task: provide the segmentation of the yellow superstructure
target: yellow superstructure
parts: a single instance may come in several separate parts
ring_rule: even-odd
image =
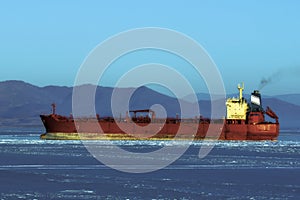
[[[239,83],[238,86],[239,94],[239,98],[228,98],[226,102],[227,112],[227,119],[240,120],[246,120],[246,117],[248,108],[248,104],[244,98],[243,97],[244,83],[243,83],[241,87]]]

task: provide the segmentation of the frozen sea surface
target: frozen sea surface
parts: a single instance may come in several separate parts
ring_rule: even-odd
[[[246,142],[218,141],[212,151],[205,157],[200,159],[198,155],[202,145],[211,143],[208,141],[199,141],[193,142],[187,151],[175,162],[163,169],[154,172],[137,174],[121,172],[106,166],[93,157],[84,146],[81,141],[48,141],[39,139],[39,134],[43,132],[42,128],[0,128],[0,199],[108,199],[300,199],[300,133],[293,131],[282,131],[277,142]],[[182,145],[187,145],[182,141],[115,141],[114,144],[127,151],[145,153],[154,151],[161,148],[173,148]],[[108,141],[97,141],[97,145],[109,151],[111,147]],[[119,156],[111,152],[107,157],[115,158]],[[96,141],[90,141],[91,145]],[[125,167],[137,167],[133,165]]]

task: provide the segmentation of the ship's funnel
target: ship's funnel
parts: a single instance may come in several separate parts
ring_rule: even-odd
[[[258,112],[263,111],[261,100],[261,95],[259,91],[258,90],[254,90],[254,91],[251,95],[251,111],[254,112]]]

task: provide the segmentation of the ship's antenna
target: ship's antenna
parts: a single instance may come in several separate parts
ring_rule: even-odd
[[[238,85],[239,94],[239,98],[241,101],[243,97],[243,93],[242,95],[244,88],[244,82],[242,82],[242,88],[239,83]]]
[[[55,115],[56,111],[56,104],[54,103],[51,104],[52,108],[52,114]]]

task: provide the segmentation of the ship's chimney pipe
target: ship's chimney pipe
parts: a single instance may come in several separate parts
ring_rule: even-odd
[[[264,111],[263,110],[261,100],[261,95],[259,91],[258,90],[254,90],[254,91],[251,95],[251,111],[256,112]]]

